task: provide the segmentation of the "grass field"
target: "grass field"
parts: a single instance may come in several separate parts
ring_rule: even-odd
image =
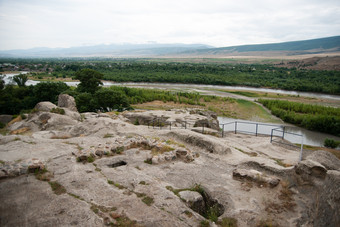
[[[153,110],[160,109],[165,110],[181,108],[197,108],[209,110],[217,113],[217,115],[232,118],[248,120],[264,122],[278,123],[282,122],[274,117],[261,106],[253,102],[245,100],[239,99],[221,98],[217,100],[212,100],[208,102],[204,101],[203,98],[200,102],[205,106],[192,105],[170,102],[154,101],[141,104],[132,105],[136,109],[144,109]]]

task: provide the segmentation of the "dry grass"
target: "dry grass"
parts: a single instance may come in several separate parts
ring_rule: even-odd
[[[16,135],[23,134],[30,131],[31,130],[27,127],[24,127],[16,130],[14,130],[9,133],[12,135]]]
[[[9,122],[7,125],[10,126],[15,123],[18,122],[22,121],[22,118],[19,114],[19,116]]]
[[[209,110],[214,112],[221,116],[231,117],[234,118],[250,120],[256,118],[260,118],[264,121],[269,122],[276,122],[278,121],[274,118],[259,105],[249,101],[243,100],[237,100],[229,98],[225,98],[217,97],[219,98],[207,102],[202,99],[200,101],[204,106],[195,105],[183,104],[171,102],[154,101],[146,103],[134,105],[133,107],[137,109],[158,110],[165,110],[187,108],[197,108]]]
[[[279,226],[276,221],[275,221],[271,219],[265,219],[267,220],[263,220],[259,221],[259,223],[255,226],[258,227],[279,227]]]
[[[59,183],[55,181],[51,181],[50,183],[49,181],[50,187],[51,185],[52,190],[56,195],[60,195],[66,193],[66,189]]]
[[[269,213],[278,214],[283,212],[294,211],[295,209],[296,204],[293,197],[293,193],[289,188],[289,183],[286,181],[281,181],[280,184],[281,186],[280,193],[278,196],[279,201],[278,202],[274,201],[270,201],[266,202],[266,205],[265,210]]]
[[[55,135],[50,137],[52,138],[50,139],[68,139],[72,137],[69,135]]]
[[[285,163],[284,163],[282,159],[271,158],[275,161],[276,161],[277,164],[283,167],[290,167],[293,165]]]
[[[235,147],[234,148],[243,153],[247,155],[252,157],[256,157],[258,154],[255,152],[246,152],[243,150],[239,148]]]

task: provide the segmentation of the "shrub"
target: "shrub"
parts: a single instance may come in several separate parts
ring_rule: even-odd
[[[59,107],[55,108],[52,108],[50,112],[53,113],[64,115],[65,114],[65,110],[61,108],[57,108]]]
[[[142,200],[146,205],[150,206],[154,201],[155,200],[151,197],[147,196],[142,199]]]
[[[340,142],[340,141],[334,141],[336,140],[326,138],[324,141],[324,146],[330,148],[335,148],[339,146]]]

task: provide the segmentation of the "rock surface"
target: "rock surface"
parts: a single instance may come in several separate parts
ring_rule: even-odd
[[[219,123],[217,119],[216,115],[214,115],[208,111],[196,110],[191,109],[187,110],[179,110],[163,111],[159,110],[149,111],[140,111],[128,112],[123,115],[132,122],[130,123],[136,124],[138,121],[138,124],[147,125],[158,127],[170,127],[170,123],[172,128],[173,127],[190,128],[195,127],[205,127],[214,129],[219,131]]]
[[[78,111],[76,105],[75,99],[71,96],[66,94],[60,94],[58,97],[58,107],[63,107],[69,109],[71,111],[77,112]]]
[[[10,130],[30,129],[21,134],[0,136],[0,226],[98,226],[109,225],[132,226],[136,224],[143,226],[199,226],[209,212],[215,211],[219,221],[231,217],[237,219],[238,226],[255,226],[267,220],[275,220],[279,226],[308,226],[312,224],[334,226],[339,222],[339,163],[327,154],[310,156],[298,164],[299,150],[294,148],[286,148],[270,143],[270,138],[238,134],[231,134],[224,138],[193,132],[189,126],[186,130],[180,121],[172,129],[133,125],[134,121],[127,117],[128,113],[119,116],[107,114],[84,113],[81,118],[73,117],[66,112],[78,113],[63,107],[65,114],[51,113],[55,105],[48,103],[40,103],[37,107],[37,112],[33,113],[25,120],[10,125]],[[198,120],[208,118],[196,112],[182,111],[165,112],[163,118],[176,120],[185,118],[193,124]],[[252,184],[232,176],[237,175],[256,181],[260,179],[259,184]],[[190,208],[190,204],[201,204],[203,198],[205,210]],[[287,168],[277,164],[276,159],[296,166]],[[202,186],[195,192],[186,190],[196,185]],[[261,187],[263,181],[276,187]],[[156,112],[143,114],[150,116]]]
[[[243,179],[244,178],[255,182],[261,185],[269,185],[270,187],[274,187],[278,185],[280,181],[280,179],[275,177],[271,177],[256,170],[250,169],[235,169],[233,172],[233,176],[239,178]]]

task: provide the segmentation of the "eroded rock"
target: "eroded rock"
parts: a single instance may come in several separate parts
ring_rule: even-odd
[[[321,164],[323,166],[328,170],[340,170],[340,160],[335,156],[331,153],[326,151],[320,150],[314,152],[305,158],[316,162]]]
[[[321,178],[325,178],[327,171],[327,170],[324,166],[317,162],[309,159],[301,161],[298,165],[295,166],[295,170],[296,174],[300,175],[302,178],[308,181],[310,181],[312,177]]]
[[[50,112],[53,108],[57,108],[58,107],[54,104],[50,102],[40,102],[33,108],[36,109],[37,111],[41,111]]]
[[[63,107],[75,112],[77,112],[78,111],[76,105],[76,103],[74,97],[71,96],[67,94],[60,94],[58,97],[58,107]]]
[[[198,213],[202,214],[206,211],[205,202],[202,195],[199,193],[195,191],[180,191],[179,194],[180,198],[186,202],[191,209]]]
[[[209,137],[196,133],[188,131],[173,131],[166,134],[169,136],[174,137],[179,140],[183,141],[207,150],[208,152],[212,153],[223,154],[227,154],[231,152],[232,151],[218,140],[211,137]]]
[[[266,184],[272,187],[274,187],[278,185],[281,179],[265,175],[263,173],[253,169],[235,169],[233,172],[233,177],[244,179],[247,179],[255,182],[259,184]]]

